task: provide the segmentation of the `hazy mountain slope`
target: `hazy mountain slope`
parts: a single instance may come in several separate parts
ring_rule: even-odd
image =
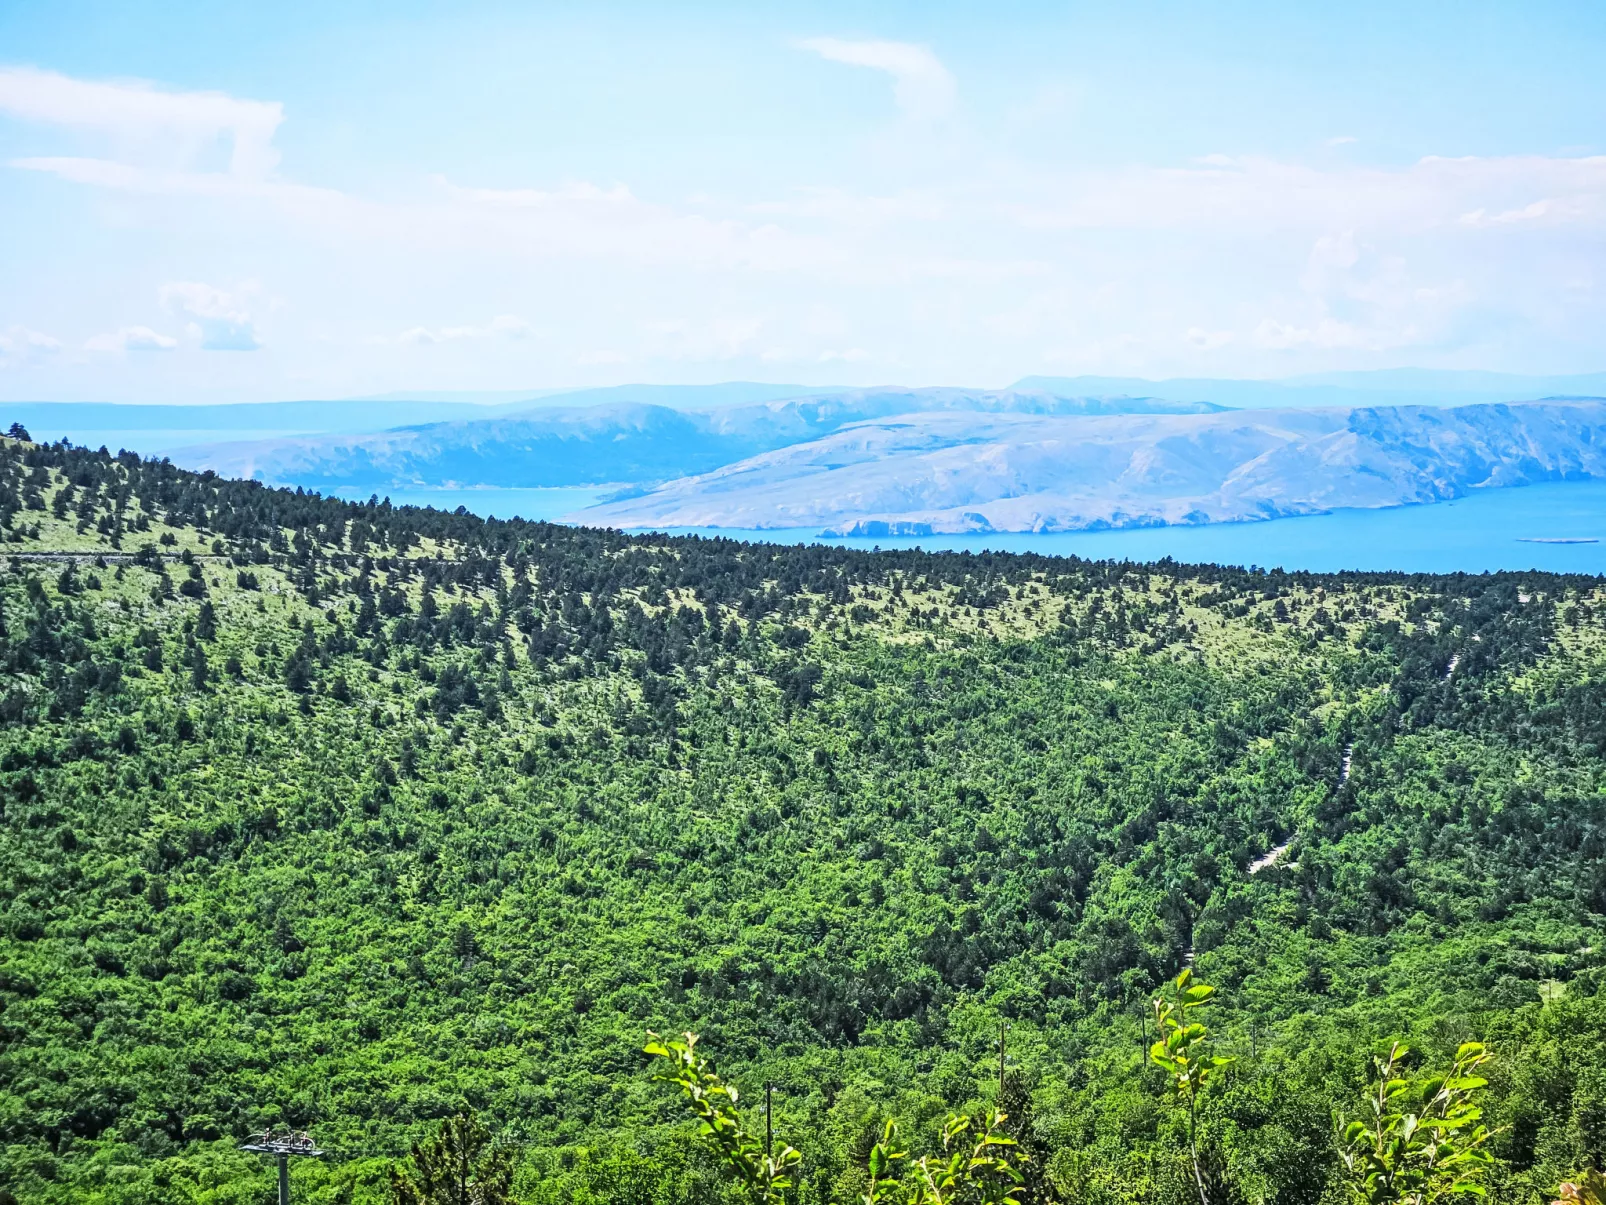
[[[765,449],[763,445],[712,432],[706,417],[660,406],[626,404],[598,407],[568,407],[469,422],[435,423],[349,437],[307,437],[222,445],[197,450],[184,462],[231,475],[312,486],[475,485],[564,485],[651,480],[707,470]]]
[[[274,441],[306,436],[381,432],[418,424],[487,421],[536,409],[635,403],[678,408],[747,405],[798,396],[823,396],[831,391],[797,385],[729,382],[704,387],[642,384],[580,389],[537,389],[513,391],[414,391],[362,398],[192,405],[83,402],[0,402],[0,428],[19,421],[35,438],[53,442],[63,437],[81,446],[136,447],[144,454],[173,454],[188,464],[194,457],[183,451],[225,442]]]
[[[1178,378],[1155,381],[1140,378],[1092,376],[1064,377],[1031,376],[1009,387],[1016,390],[1046,390],[1068,394],[1152,394],[1180,401],[1205,401],[1232,408],[1289,408],[1421,405],[1450,406],[1540,398],[1606,395],[1606,373],[1533,376],[1489,372],[1402,368],[1398,369],[1321,373],[1274,380],[1252,380],[1209,378]]]
[[[1069,397],[1046,390],[988,391],[938,388],[853,390],[690,410],[643,403],[540,408],[470,421],[439,422],[362,435],[307,437],[223,444],[194,449],[175,458],[186,465],[273,482],[318,487],[428,485],[559,486],[601,483],[655,482],[703,472],[761,453],[827,435],[852,422],[917,411],[1078,415],[1122,413],[1203,413],[1218,409],[1207,404],[1142,397]]]
[[[640,382],[621,385],[490,391],[402,391],[353,400],[366,401],[423,401],[469,403],[508,411],[526,409],[535,404],[560,406],[635,403],[683,408],[744,404],[836,392],[839,388],[763,382],[733,381],[702,385],[669,385]]]
[[[1082,417],[1003,413],[985,415],[925,413],[857,423],[819,440],[774,451],[637,497],[588,508],[575,519],[628,527],[709,526],[775,528],[826,525],[873,534],[891,527],[909,534],[979,530],[1043,531],[1244,520],[1313,513],[1340,507],[1376,507],[1443,500],[1479,488],[1606,474],[1606,400],[1436,408],[1410,407]]]
[[[404,424],[480,418],[495,414],[498,407],[425,397],[408,398],[193,405],[35,402],[0,404],[1,427],[19,421],[37,440],[52,441],[64,438],[83,447],[138,448],[144,455],[173,453],[183,448],[218,441],[269,440],[293,436],[382,430]],[[528,407],[533,401],[527,394],[518,408]]]
[[[1454,405],[1521,398],[1606,395],[1606,374],[1542,376],[1408,369],[1321,374],[1274,381],[1190,378],[1155,381],[1133,377],[1027,377],[1002,390],[855,388],[736,381],[704,385],[629,384],[604,387],[483,391],[413,390],[359,398],[192,405],[17,401],[0,402],[0,428],[19,421],[38,439],[68,439],[83,446],[136,447],[144,454],[166,454],[187,465],[203,459],[195,450],[225,442],[281,440],[299,436],[368,433],[427,423],[491,420],[535,409],[634,404],[703,411],[753,409],[778,400],[801,399],[799,413],[830,398],[846,399],[863,419],[920,409],[949,409],[943,394],[979,401],[1014,397],[1019,405],[1034,397],[1115,401],[1131,413],[1145,399],[1165,398],[1171,403],[1263,408],[1416,404]]]

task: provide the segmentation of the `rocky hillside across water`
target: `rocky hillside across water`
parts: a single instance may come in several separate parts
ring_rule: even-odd
[[[633,497],[591,507],[572,516],[576,521],[627,528],[719,527],[757,529],[814,528],[869,536],[994,531],[1063,531],[1259,520],[1356,507],[1372,508],[1444,501],[1476,490],[1606,475],[1606,399],[1550,399],[1545,401],[1446,408],[1414,406],[1097,415],[1003,411],[906,413],[851,423],[818,439],[770,451]]]
[[[1211,403],[1128,396],[1070,396],[1049,388],[989,390],[888,388],[829,391],[802,397],[693,408],[632,401],[541,408],[489,417],[418,424],[377,432],[229,442],[192,450],[181,462],[227,475],[320,489],[466,485],[497,487],[569,486],[605,483],[648,485],[705,472],[769,451],[825,437],[853,423],[907,414],[1074,416],[1145,413],[1204,414],[1223,409]]]

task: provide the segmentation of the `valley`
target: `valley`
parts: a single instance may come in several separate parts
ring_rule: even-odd
[[[445,1116],[472,1108],[516,1158],[519,1201],[721,1199],[721,1173],[640,1055],[646,1032],[693,1029],[750,1101],[777,1082],[776,1129],[800,1149],[808,1199],[852,1201],[864,1190],[866,1137],[897,1115],[920,1141],[943,1113],[994,1100],[999,1023],[1009,1025],[1010,1080],[1048,1187],[1062,1199],[1183,1200],[1179,1134],[1143,1056],[1147,998],[1186,964],[1220,989],[1219,1039],[1238,1061],[1207,1107],[1212,1167],[1231,1193],[1314,1201],[1332,1174],[1330,1110],[1356,1106],[1377,1044],[1403,1034],[1435,1061],[1470,1036],[1495,1049],[1496,1198],[1526,1202],[1590,1156],[1602,1025],[1606,744],[1600,700],[1606,597],[1594,576],[1287,573],[992,553],[877,552],[624,533],[338,501],[88,451],[7,441],[0,448],[0,606],[6,642],[0,718],[0,1176],[19,1201],[255,1201],[271,1173],[236,1144],[272,1124],[310,1130],[331,1158],[297,1170],[297,1200],[382,1201],[390,1169]]]

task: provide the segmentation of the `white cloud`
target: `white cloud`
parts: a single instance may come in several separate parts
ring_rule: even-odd
[[[718,357],[732,359],[741,354],[756,337],[764,325],[764,319],[753,317],[715,319],[710,325],[710,330]]]
[[[1474,228],[1507,226],[1546,222],[1559,224],[1580,220],[1591,216],[1591,210],[1598,216],[1606,209],[1601,193],[1591,195],[1579,195],[1564,199],[1548,198],[1492,214],[1482,207],[1461,216],[1461,224]]]
[[[237,296],[200,282],[171,282],[162,286],[160,293],[162,304],[171,312],[192,319],[191,325],[203,350],[226,351],[250,351],[260,349],[252,318]],[[252,291],[255,286],[247,285],[243,291]]]
[[[1401,169],[1366,167],[1324,169],[1277,160],[1210,156],[1193,166],[1177,168],[1144,167],[1083,173],[1037,181],[1031,191],[1052,201],[1007,199],[999,210],[1028,229],[1209,229],[1264,234],[1275,230],[1386,227],[1396,233],[1419,233],[1455,225],[1494,225],[1494,220],[1467,212],[1503,215],[1538,190],[1553,198],[1538,215],[1559,223],[1606,225],[1606,156],[1571,158],[1536,156],[1424,158]]]
[[[228,173],[241,178],[263,178],[276,166],[278,156],[271,143],[284,115],[281,104],[239,99],[215,92],[170,92],[144,82],[105,82],[82,80],[30,68],[0,68],[0,110],[23,120],[77,128],[109,135],[119,143],[119,161],[146,162],[151,160],[193,163],[222,139],[229,143]]]
[[[535,329],[522,319],[512,315],[500,315],[492,319],[489,328],[491,333],[515,340],[526,339],[535,333]]]
[[[1329,317],[1324,317],[1308,325],[1301,326],[1266,318],[1254,330],[1253,341],[1259,347],[1274,350],[1309,348],[1324,350],[1344,349],[1377,351],[1393,347],[1404,347],[1420,341],[1422,332],[1410,325],[1394,330],[1368,329]]]
[[[210,93],[166,92],[144,83],[97,83],[30,69],[0,69],[0,114],[114,135],[110,155],[44,155],[12,159],[10,167],[49,174],[74,183],[133,195],[194,198],[259,205],[302,228],[350,238],[406,244],[410,250],[471,247],[544,256],[617,259],[637,263],[670,262],[728,268],[790,269],[833,262],[832,250],[817,240],[798,239],[771,225],[712,219],[639,199],[627,188],[578,182],[551,189],[495,189],[459,187],[437,177],[438,197],[406,204],[372,202],[339,191],[281,180],[271,172],[278,160],[271,141],[283,117],[282,106]],[[232,155],[222,171],[205,156],[221,139],[232,143]],[[231,342],[244,345],[244,333],[237,332]]]
[[[1201,351],[1211,351],[1233,342],[1234,334],[1230,331],[1210,331],[1196,326],[1188,329],[1185,334],[1185,340],[1192,347]]]
[[[747,352],[765,325],[764,318],[748,315],[738,316],[717,316],[703,322],[694,322],[680,318],[652,321],[645,324],[649,354],[670,360],[725,361],[736,359]]]
[[[811,187],[797,190],[797,195],[791,200],[757,202],[746,207],[748,212],[770,216],[818,219],[853,225],[868,225],[910,221],[935,222],[951,216],[951,208],[943,198],[933,193],[906,193],[896,196],[860,196],[835,188]]]
[[[443,210],[414,214],[414,227],[436,239],[480,239],[502,248],[558,257],[623,259],[636,264],[674,263],[723,268],[750,268],[764,271],[810,269],[840,261],[840,252],[822,240],[794,234],[770,223],[754,226],[737,220],[712,218],[644,200],[620,184],[607,188],[580,181],[555,189],[497,189],[460,187],[438,178],[447,203]]]
[[[214,245],[301,278],[275,286],[296,289],[301,344],[288,321],[273,337],[301,367],[341,343],[373,377],[436,366],[446,387],[461,373],[567,373],[572,366],[638,365],[747,362],[863,364],[866,378],[912,369],[926,379],[1004,379],[1050,361],[1084,370],[1254,372],[1402,361],[1396,347],[1463,362],[1516,347],[1558,348],[1580,363],[1596,353],[1602,308],[1595,250],[1606,229],[1606,156],[1429,157],[1401,166],[1363,166],[1313,147],[1310,163],[1220,154],[1175,165],[1092,169],[954,131],[940,163],[908,172],[895,154],[863,189],[819,186],[819,174],[779,178],[770,192],[644,194],[621,183],[539,180],[536,187],[477,188],[444,181],[407,195],[349,193],[281,178],[273,169],[280,105],[132,84],[88,84],[41,72],[0,70],[0,114],[54,123],[53,142],[11,165],[120,195],[115,205],[88,208],[132,233],[193,223],[195,251]],[[254,348],[264,304],[244,285],[173,281],[160,292],[172,335],[134,326],[89,341],[97,350],[166,349],[177,344]],[[804,46],[830,60],[888,72],[907,112],[930,114],[953,107],[954,79],[925,47],[818,38]],[[130,375],[114,361],[64,354],[52,373],[95,362],[106,380]],[[472,346],[473,355],[395,356],[396,344]],[[462,325],[435,325],[434,315],[484,315],[490,303],[520,311]],[[208,357],[201,372],[228,373],[227,358]],[[827,329],[813,329],[820,306],[833,311]],[[18,334],[0,359],[18,363]]]
[[[463,340],[484,339],[498,337],[516,341],[529,338],[537,333],[535,327],[515,315],[499,315],[483,326],[455,326],[432,329],[420,326],[405,331],[394,340],[402,344],[417,345],[431,345]]]
[[[1359,141],[1355,136],[1345,135],[1341,135],[1326,139],[1326,145],[1333,147],[1344,145],[1354,144]]]
[[[1305,270],[1301,277],[1301,288],[1310,293],[1328,292],[1343,283],[1360,260],[1360,252],[1354,231],[1348,230],[1336,235],[1323,235],[1316,240],[1308,256]]]
[[[410,254],[429,250],[476,251],[501,257],[514,254],[553,259],[610,260],[641,266],[672,264],[710,269],[826,272],[848,262],[844,252],[825,238],[794,233],[768,221],[761,224],[703,216],[637,198],[624,186],[605,188],[583,182],[552,189],[501,189],[462,187],[435,176],[439,194],[434,200],[401,204],[370,201],[335,190],[271,179],[248,179],[221,172],[161,168],[83,157],[29,157],[10,161],[10,167],[47,173],[71,182],[133,195],[196,198],[241,206],[234,213],[278,217],[299,232],[343,240],[346,244],[404,246]]]
[[[53,355],[61,349],[61,343],[49,335],[21,326],[12,326],[0,332],[0,367],[11,367],[29,363],[36,363]]]
[[[162,334],[144,326],[132,326],[92,337],[84,343],[87,350],[104,352],[127,351],[170,351],[177,347],[179,342],[176,338]]]
[[[893,76],[895,98],[900,108],[909,116],[918,118],[941,117],[952,109],[956,93],[955,79],[928,46],[892,41],[849,41],[827,37],[805,39],[797,45],[834,62],[884,71]]]

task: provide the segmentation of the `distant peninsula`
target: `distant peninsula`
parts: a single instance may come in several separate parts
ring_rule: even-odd
[[[1263,520],[1354,508],[1376,508],[1445,501],[1484,489],[1606,477],[1606,398],[1438,407],[1418,406],[1218,411],[1209,413],[1034,413],[1011,410],[908,413],[851,423],[833,432],[573,513],[572,522],[623,528],[820,529],[857,536],[1086,531]]]

